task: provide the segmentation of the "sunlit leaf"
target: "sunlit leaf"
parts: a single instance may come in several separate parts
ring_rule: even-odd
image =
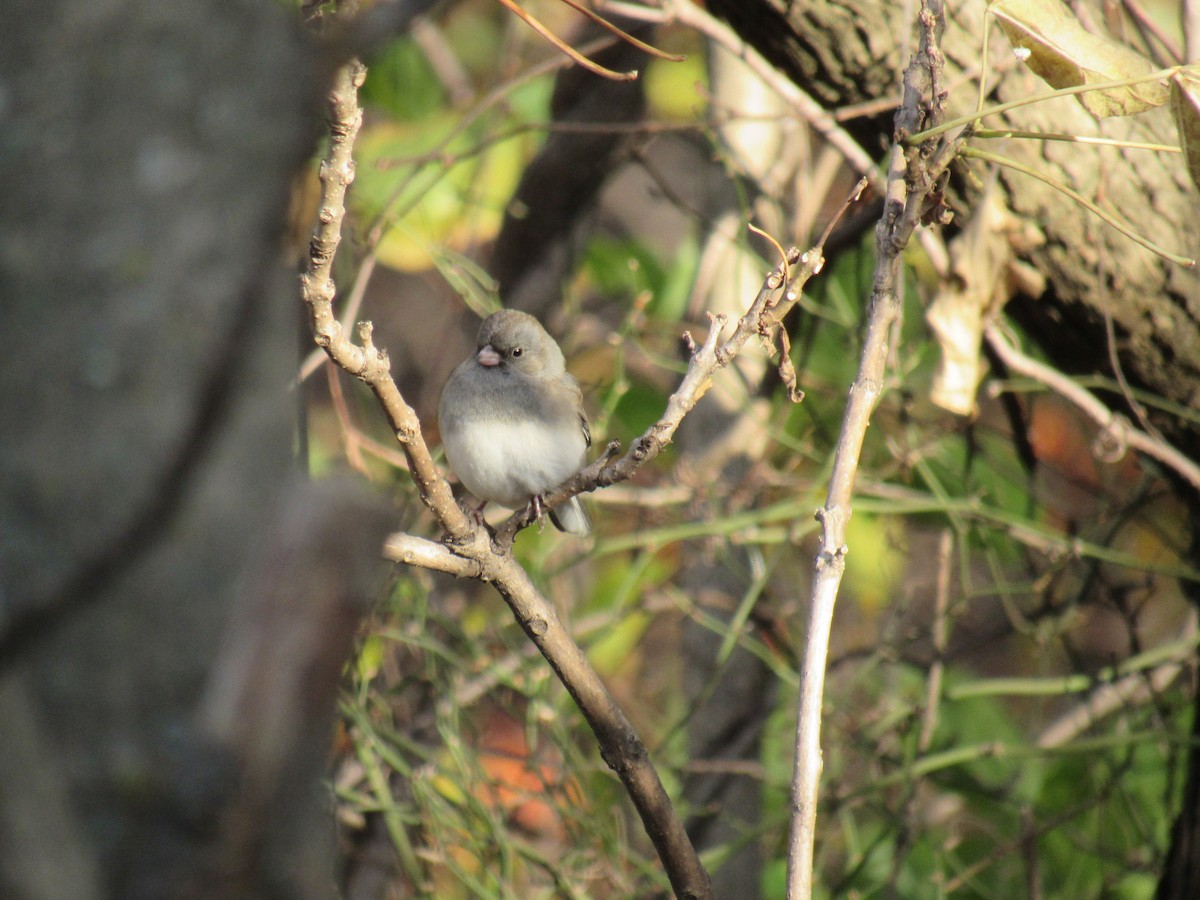
[[[457,805],[463,805],[466,801],[467,797],[461,786],[454,779],[439,774],[434,776],[431,782],[435,790],[444,798]]]
[[[420,47],[409,37],[394,42],[371,60],[370,73],[361,90],[360,98],[364,106],[385,110],[394,119],[402,121],[418,121],[441,110],[445,104],[445,89]]]
[[[429,254],[433,263],[446,281],[478,317],[484,318],[500,309],[497,283],[482,266],[465,254],[461,253],[446,245],[429,247]]]
[[[643,242],[626,239],[618,239],[605,235],[597,235],[590,239],[585,249],[583,264],[587,276],[593,280],[598,290],[614,297],[628,298],[648,290],[653,296],[659,293],[666,279],[666,272],[657,255]]]
[[[686,313],[700,261],[701,245],[694,234],[689,234],[679,242],[669,260],[662,283],[647,308],[650,313],[665,321],[672,322],[681,321]]]
[[[706,108],[707,100],[704,91],[708,78],[704,55],[697,46],[684,62],[653,60],[647,66],[644,81],[649,109],[656,117],[669,121],[692,121]]]
[[[608,675],[616,674],[632,658],[636,656],[637,647],[650,624],[650,618],[643,613],[635,612],[620,619],[604,632],[603,636],[589,647],[588,657],[599,672]]]
[[[1180,145],[1185,155],[1189,173],[1194,183],[1200,188],[1200,68],[1195,63],[1172,78],[1170,84],[1171,108],[1178,128]]]
[[[357,669],[356,675],[361,682],[368,682],[376,676],[384,657],[384,644],[379,635],[373,634],[367,636],[362,642],[355,664]]]
[[[1026,61],[1031,70],[1053,87],[1058,89],[1137,78],[1156,71],[1149,60],[1130,48],[1105,37],[1088,32],[1059,0],[1001,0],[991,7],[1013,47],[1029,52]],[[1130,115],[1164,104],[1168,96],[1166,87],[1161,82],[1152,81],[1143,83],[1078,94],[1078,99],[1089,112],[1098,117]]]
[[[359,139],[357,179],[351,198],[357,210],[371,217],[387,211],[392,224],[376,249],[382,264],[401,270],[420,270],[432,266],[429,247],[442,243],[458,250],[493,238],[502,221],[504,206],[515,187],[525,155],[524,148],[528,135],[497,140],[483,128],[459,135],[446,146],[441,142],[457,125],[457,116],[446,112],[415,123],[381,123],[365,129]]]
[[[855,549],[853,560],[846,565],[845,585],[856,598],[861,609],[871,611],[883,609],[894,593],[898,580],[903,572],[905,538],[894,518],[857,513],[847,527],[847,544]]]

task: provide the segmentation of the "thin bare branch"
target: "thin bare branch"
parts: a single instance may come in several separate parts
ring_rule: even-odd
[[[455,501],[452,492],[438,470],[421,435],[419,419],[401,395],[391,375],[388,355],[373,345],[371,324],[365,321],[358,326],[360,343],[355,345],[335,316],[333,306],[336,290],[332,277],[332,264],[341,240],[341,227],[345,214],[345,194],[356,175],[352,148],[362,121],[362,111],[357,102],[357,92],[365,79],[366,69],[358,60],[352,60],[336,70],[327,96],[330,138],[329,150],[320,167],[321,203],[301,282],[302,295],[308,310],[314,340],[338,366],[365,382],[373,390],[406,456],[410,470],[422,498],[451,535],[467,542],[475,531]]]
[[[600,65],[585,57],[556,35],[552,31],[513,0],[497,0],[504,6],[516,15],[550,43],[581,66],[600,76],[619,81],[628,81],[637,80],[638,71],[617,72]]]
[[[1181,637],[1185,641],[1177,659],[1161,664],[1148,672],[1134,672],[1114,682],[1098,685],[1085,701],[1059,716],[1039,734],[1035,744],[1040,748],[1064,747],[1103,719],[1121,710],[1153,701],[1187,670],[1188,661],[1194,658],[1194,647],[1187,644],[1186,639],[1195,635],[1197,623],[1194,610],[1188,617]]]
[[[565,4],[600,26],[617,36],[623,41],[651,56],[668,61],[679,62],[686,60],[686,55],[668,53],[638,39],[589,8],[572,0],[560,0]]]
[[[941,72],[943,62],[936,38],[938,18],[943,14],[939,0],[924,0],[919,15],[920,45],[905,74],[905,96],[896,118],[896,134],[888,174],[884,208],[876,233],[877,257],[859,370],[851,389],[837,446],[825,505],[816,512],[821,525],[821,545],[814,564],[814,575],[801,683],[792,792],[792,822],[788,855],[788,898],[806,900],[812,896],[814,842],[821,770],[820,730],[825,674],[833,614],[845,566],[847,525],[850,519],[855,478],[870,417],[882,391],[888,352],[888,339],[899,313],[898,291],[903,251],[918,224],[937,214],[941,179],[960,150],[961,137],[905,150],[901,144],[906,135],[937,124],[942,117]]]
[[[1184,61],[1200,59],[1200,3],[1195,0],[1185,0],[1180,5],[1180,15],[1184,38],[1183,57]]]
[[[939,534],[934,616],[932,634],[934,657],[930,666],[926,690],[926,700],[921,719],[921,727],[918,739],[918,752],[925,753],[930,748],[939,713],[945,665],[944,657],[949,635],[948,614],[952,572],[952,558],[955,537],[953,529],[945,526]]]
[[[384,557],[395,562],[441,572],[459,577],[479,578],[483,569],[478,562],[459,555],[449,549],[445,544],[401,532],[397,532],[388,536],[384,543],[383,552]]]
[[[1163,440],[1157,439],[1138,429],[1124,416],[1114,412],[1095,396],[1063,373],[1022,353],[1007,340],[998,326],[993,324],[985,330],[985,339],[1001,360],[1014,372],[1036,380],[1070,401],[1102,427],[1118,446],[1129,447],[1159,461],[1200,491],[1200,465]]]

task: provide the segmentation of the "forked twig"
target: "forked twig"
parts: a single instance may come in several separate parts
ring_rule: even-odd
[[[357,345],[344,331],[332,311],[335,289],[330,270],[338,246],[346,190],[354,177],[353,145],[362,117],[356,96],[366,71],[356,59],[336,70],[328,96],[330,148],[320,167],[322,201],[301,283],[315,340],[336,364],[365,382],[375,394],[402,448],[422,500],[435,515],[447,534],[443,544],[393,536],[386,545],[393,552],[403,545],[405,560],[493,583],[527,634],[575,700],[597,738],[601,754],[619,776],[641,818],[677,895],[706,899],[714,897],[709,878],[638,734],[557,616],[554,606],[539,592],[519,563],[462,513],[423,440],[418,419],[392,379],[387,354],[373,345],[371,323],[359,323]]]
[[[607,68],[585,57],[556,35],[538,19],[522,7],[514,0],[497,0],[506,8],[527,24],[546,40],[581,66],[596,74],[613,80],[624,81],[636,80],[639,73],[635,70],[619,72]],[[596,13],[568,0],[562,1],[633,46],[649,54],[666,60],[681,61],[684,57],[665,53],[639,40]]]

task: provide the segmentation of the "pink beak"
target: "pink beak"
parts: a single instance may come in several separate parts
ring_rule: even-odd
[[[477,354],[477,360],[479,364],[487,367],[491,367],[499,365],[501,361],[501,356],[489,344],[480,349]]]

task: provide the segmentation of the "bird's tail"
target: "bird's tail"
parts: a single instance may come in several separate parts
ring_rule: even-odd
[[[577,495],[549,512],[551,520],[556,527],[561,531],[583,537],[589,535],[591,528],[590,521]]]

